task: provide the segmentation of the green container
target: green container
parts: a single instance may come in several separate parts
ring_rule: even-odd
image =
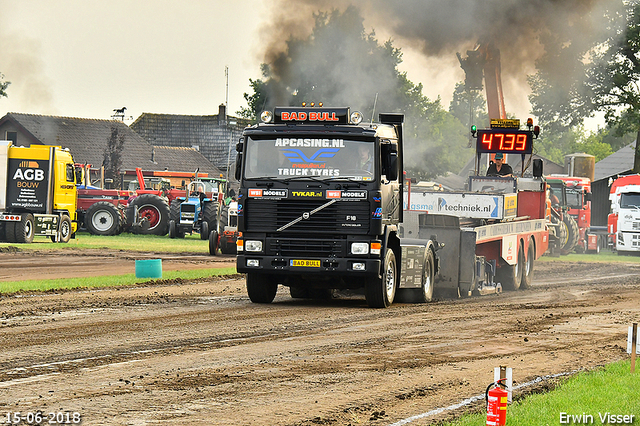
[[[135,274],[136,278],[162,278],[162,259],[149,259],[145,260],[135,260]]]

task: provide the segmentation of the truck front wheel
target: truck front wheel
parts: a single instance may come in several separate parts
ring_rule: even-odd
[[[381,278],[374,279],[366,283],[365,292],[365,297],[368,305],[372,308],[384,308],[388,307],[392,304],[395,297],[397,282],[397,268],[395,254],[391,249],[387,248],[385,254],[382,274]]]
[[[246,278],[246,284],[248,296],[253,303],[259,303],[266,304],[270,303],[274,300],[277,290],[278,283],[271,276],[257,273],[247,273]]]
[[[70,241],[72,233],[72,224],[71,220],[69,216],[65,214],[63,214],[60,221],[59,230],[59,243],[67,243]]]

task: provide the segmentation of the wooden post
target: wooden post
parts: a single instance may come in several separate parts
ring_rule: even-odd
[[[633,323],[632,329],[632,333],[631,356],[631,365],[630,372],[633,373],[635,372],[636,350],[637,346],[636,342],[637,340],[637,335],[638,325],[637,323]]]
[[[500,367],[500,380],[506,379],[506,375],[507,367],[502,365]]]

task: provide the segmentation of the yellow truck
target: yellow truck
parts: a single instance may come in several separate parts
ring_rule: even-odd
[[[76,178],[73,157],[69,151],[60,147],[36,145],[29,147],[14,147],[11,141],[0,141],[0,240],[12,243],[31,243],[35,235],[48,236],[55,242],[68,242],[73,236],[77,229],[76,211],[77,199]]]

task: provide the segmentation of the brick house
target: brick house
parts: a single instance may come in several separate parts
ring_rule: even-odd
[[[217,115],[182,115],[143,113],[131,124],[131,128],[147,141],[156,146],[166,146],[190,148],[196,149],[205,157],[225,174],[228,166],[232,177],[236,154],[235,147],[242,135],[243,129],[249,124],[248,120],[226,115],[226,106],[221,104]]]
[[[9,113],[0,119],[0,139],[13,141],[17,146],[29,146],[33,144],[61,146],[70,150],[77,163],[87,163],[98,169],[109,161],[109,139],[122,142],[120,172],[134,179],[136,167],[140,167],[143,171],[172,172],[193,172],[197,169],[212,176],[219,176],[222,172],[195,149],[153,146],[121,121],[50,116],[16,113]]]

